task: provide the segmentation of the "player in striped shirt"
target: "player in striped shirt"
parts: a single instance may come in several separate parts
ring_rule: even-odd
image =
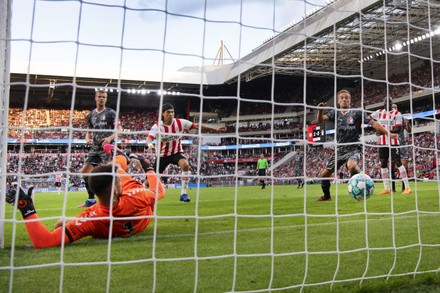
[[[163,173],[169,164],[179,166],[182,172],[180,201],[186,202],[190,202],[190,199],[187,194],[187,189],[189,181],[190,169],[188,158],[183,154],[182,140],[183,134],[190,130],[201,128],[201,132],[223,132],[227,129],[225,127],[213,128],[205,125],[194,123],[185,119],[175,118],[174,106],[166,102],[162,107],[161,115],[163,119],[153,125],[146,139],[146,143],[149,151],[154,152],[156,151],[156,147],[151,143],[155,140],[159,150],[159,155],[154,164],[154,169],[158,171],[159,175]],[[166,183],[167,177],[162,177]]]
[[[400,173],[400,177],[403,181],[405,188],[402,194],[410,194],[411,192],[408,179],[407,172],[401,161],[400,147],[400,142],[398,137],[393,138],[382,135],[378,136],[378,145],[380,145],[379,152],[379,157],[381,169],[381,178],[383,179],[384,189],[379,194],[391,194],[389,178],[390,180],[389,159],[391,153],[391,162],[390,166],[396,165]],[[398,111],[396,106],[393,108],[393,103],[391,98],[386,98],[384,102],[384,108],[378,110],[371,114],[371,118],[379,123],[391,133],[399,134],[403,125],[403,119],[402,114]]]
[[[401,161],[403,166],[404,166],[408,174],[408,166],[409,162],[411,159],[411,151],[410,147],[406,145],[405,136],[405,131],[411,136],[412,131],[412,127],[411,122],[410,120],[403,117],[403,125],[399,134],[400,150]],[[394,191],[396,190],[395,185],[395,181],[393,180],[392,183],[392,190]],[[392,175],[392,179],[393,179],[397,179],[396,178],[394,170],[393,169]],[[402,182],[402,192],[404,191],[405,187],[404,182]],[[396,109],[398,109],[397,105],[393,103],[392,107]]]

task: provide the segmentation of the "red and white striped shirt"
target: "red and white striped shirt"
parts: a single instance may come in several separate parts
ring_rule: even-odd
[[[185,119],[174,118],[171,125],[166,125],[161,121],[154,124],[149,133],[148,137],[152,139],[156,139],[156,148],[160,147],[160,156],[165,157],[170,156],[183,151],[182,144],[181,142],[183,134],[186,130],[190,130],[194,128],[194,123]],[[157,141],[160,137],[160,143]]]
[[[386,129],[390,132],[392,130],[397,127],[402,127],[403,118],[401,113],[397,110],[387,111],[384,109],[379,109],[370,115],[372,119],[376,120],[379,123]],[[393,146],[400,145],[399,139],[391,139],[386,135],[380,135],[378,138],[378,145],[387,145],[391,144]]]

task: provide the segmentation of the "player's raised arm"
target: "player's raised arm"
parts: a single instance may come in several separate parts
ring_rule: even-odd
[[[200,128],[202,132],[218,132],[216,133],[223,132],[224,132],[228,129],[225,127],[220,127],[214,128],[206,125],[195,123],[194,122],[194,127],[192,127],[197,129]]]

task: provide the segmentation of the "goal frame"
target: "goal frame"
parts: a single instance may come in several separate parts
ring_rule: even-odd
[[[10,42],[11,36],[11,12],[12,0],[0,0],[0,60],[1,64],[0,77],[1,86],[0,91],[0,98],[1,104],[0,108],[1,116],[0,134],[1,138],[0,143],[0,155],[1,165],[0,174],[1,172],[0,181],[0,248],[4,249],[4,237],[5,215],[6,174],[7,172],[7,150],[8,128],[9,91],[10,85],[10,62],[11,46]]]

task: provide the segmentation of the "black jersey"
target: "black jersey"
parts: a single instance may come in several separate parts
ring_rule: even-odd
[[[331,110],[326,114],[330,121],[334,121],[336,122],[335,128],[336,130],[336,140],[338,144],[351,143],[360,141],[360,135],[362,131],[363,125],[369,123],[372,119],[366,113],[360,110],[349,110],[345,114],[340,110]],[[335,114],[337,117],[335,121]]]
[[[303,164],[304,156],[301,152],[300,154],[296,153],[295,154],[293,157],[294,162],[295,160],[295,169],[298,170],[302,170],[303,168]]]
[[[95,109],[87,115],[87,128],[95,130],[110,130],[108,131],[93,131],[93,145],[101,145],[103,139],[113,134],[115,126],[116,112],[112,109],[107,107],[100,112]]]

